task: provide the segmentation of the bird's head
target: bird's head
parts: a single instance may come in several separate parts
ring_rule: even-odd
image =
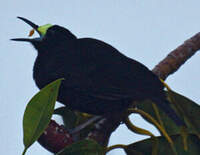
[[[56,25],[47,24],[40,26],[39,26],[35,24],[29,20],[25,18],[21,17],[17,17],[29,25],[34,29],[32,31],[31,29],[29,36],[32,36],[35,30],[37,33],[38,31],[39,37],[33,38],[15,38],[10,40],[16,41],[20,41],[29,42],[37,49],[45,46],[46,45],[51,46],[55,46],[63,42],[68,42],[73,40],[76,39],[76,36],[72,34],[69,30],[63,27]]]

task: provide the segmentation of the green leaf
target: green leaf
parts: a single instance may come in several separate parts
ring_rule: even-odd
[[[68,146],[58,153],[55,155],[103,155],[105,150],[96,142],[92,140],[84,140],[77,142],[69,146]]]
[[[162,110],[161,111],[157,105],[158,109],[157,107],[162,123],[163,121],[163,125],[166,131],[169,135],[174,134],[178,134],[180,132],[180,128],[170,119],[172,118],[169,118]],[[149,114],[159,122],[159,119],[158,119],[154,109],[152,105],[154,103],[148,100],[147,100],[139,103],[138,102],[138,106],[137,107],[142,110],[148,113]],[[152,122],[150,122],[147,120],[150,124]],[[170,106],[173,107],[173,106],[174,105]],[[146,120],[145,117],[144,119]]]
[[[175,135],[171,136],[178,154],[181,155],[199,155],[200,149],[200,142],[197,136],[195,135],[190,134],[188,137],[188,150],[187,152],[185,151],[184,150],[182,142],[182,137],[179,135]],[[129,145],[125,148],[125,153],[126,151],[127,155],[132,155],[132,149],[134,152],[138,152],[143,155],[150,155],[152,152],[152,145],[153,141],[152,138],[150,138],[148,139],[134,143]],[[172,155],[173,153],[169,145],[169,144],[163,136],[161,136],[157,138],[159,142],[157,147],[158,155]]]
[[[54,114],[57,114],[61,116],[63,120],[64,124],[67,129],[71,129],[75,127],[76,125],[77,120],[77,116],[76,116],[75,112],[74,112],[68,109],[70,108],[66,107],[59,107],[61,108],[56,108],[58,109],[54,110]]]
[[[50,121],[51,117],[53,113],[54,108],[57,97],[60,84],[62,79],[59,79],[49,84],[39,91],[29,102],[26,108],[24,115],[23,121],[24,143],[25,149],[23,153],[24,155],[29,146],[30,147],[35,141],[36,141],[46,128]]]
[[[190,133],[196,133],[200,134],[200,117],[199,119],[200,113],[200,106],[191,100],[173,91],[171,91],[167,94],[170,95],[173,97],[174,102],[176,102],[181,109],[182,113],[182,117],[184,116],[186,119],[186,123],[189,129]]]
[[[167,96],[169,97],[169,93],[173,98],[174,102],[180,106],[183,112],[184,113],[180,115],[177,113],[178,116],[184,118],[182,117],[186,117],[189,122],[188,123],[186,122],[187,125],[189,129],[188,132],[191,133],[200,133],[200,118],[197,116],[200,116],[200,106],[191,100],[175,92],[170,91],[170,92],[171,93],[167,92]],[[180,128],[158,107],[158,110],[165,129],[169,135],[177,134],[180,133]],[[142,110],[148,113],[157,120],[159,120],[158,119],[152,105],[152,102],[148,100],[138,103],[137,107]],[[171,107],[176,110],[176,109],[173,103],[169,105],[171,106]]]

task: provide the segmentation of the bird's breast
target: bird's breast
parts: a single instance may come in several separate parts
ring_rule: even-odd
[[[56,75],[56,72],[58,69],[59,68],[54,61],[53,58],[49,57],[44,59],[45,58],[42,58],[38,57],[35,62],[34,64],[33,73],[33,77],[37,86],[41,89],[42,88],[51,82],[52,82],[57,79],[60,78],[59,75]]]
[[[40,89],[51,82],[60,78],[64,78],[66,83],[67,80],[68,81],[72,83],[74,81],[69,78],[73,75],[74,79],[77,75],[79,78],[83,71],[83,65],[80,64],[80,59],[77,57],[73,57],[65,53],[60,52],[60,53],[56,55],[52,54],[46,55],[47,56],[42,55],[42,56],[39,55],[36,59],[33,70],[33,77],[36,83],[36,84]]]

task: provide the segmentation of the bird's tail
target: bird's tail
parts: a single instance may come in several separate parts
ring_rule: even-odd
[[[184,121],[180,118],[170,106],[169,100],[168,102],[166,99],[162,99],[154,98],[153,100],[159,108],[167,114],[167,116],[168,116],[175,122],[177,126],[185,126],[185,125]]]

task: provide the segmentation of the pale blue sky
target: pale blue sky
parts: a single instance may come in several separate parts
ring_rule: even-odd
[[[79,37],[91,37],[100,39],[114,46],[120,51],[128,56],[141,62],[151,69],[172,50],[184,41],[200,31],[200,14],[199,12],[200,0],[169,0],[165,1],[157,0],[150,0],[146,1],[136,0],[83,0],[70,0],[50,1],[44,0],[26,1],[28,0],[14,1],[8,0],[1,2],[0,11],[1,9],[0,42],[1,51],[0,58],[0,79],[1,83],[0,92],[0,118],[1,122],[0,135],[1,140],[0,153],[10,155],[19,154],[23,151],[22,120],[26,104],[30,99],[38,90],[32,78],[32,68],[36,56],[36,52],[29,44],[13,42],[9,41],[10,38],[21,37],[25,37],[29,34],[30,27],[15,17],[20,16],[27,18],[40,25],[48,23],[62,25],[70,30]],[[199,61],[200,57],[199,52],[194,56],[177,72],[168,78],[167,83],[176,91],[190,98],[199,103],[200,101],[199,80],[200,74],[199,67],[200,63]],[[122,124],[119,129],[115,132],[111,138],[111,144],[115,144],[119,143],[128,144],[132,142],[137,141],[145,137],[133,134],[126,129]],[[51,154],[36,143],[28,150],[27,155],[34,155],[36,154],[45,155]],[[148,128],[152,131],[156,132],[154,128],[140,119],[134,117],[134,123],[142,127]],[[123,151],[113,151],[109,154],[117,155],[124,154]]]

